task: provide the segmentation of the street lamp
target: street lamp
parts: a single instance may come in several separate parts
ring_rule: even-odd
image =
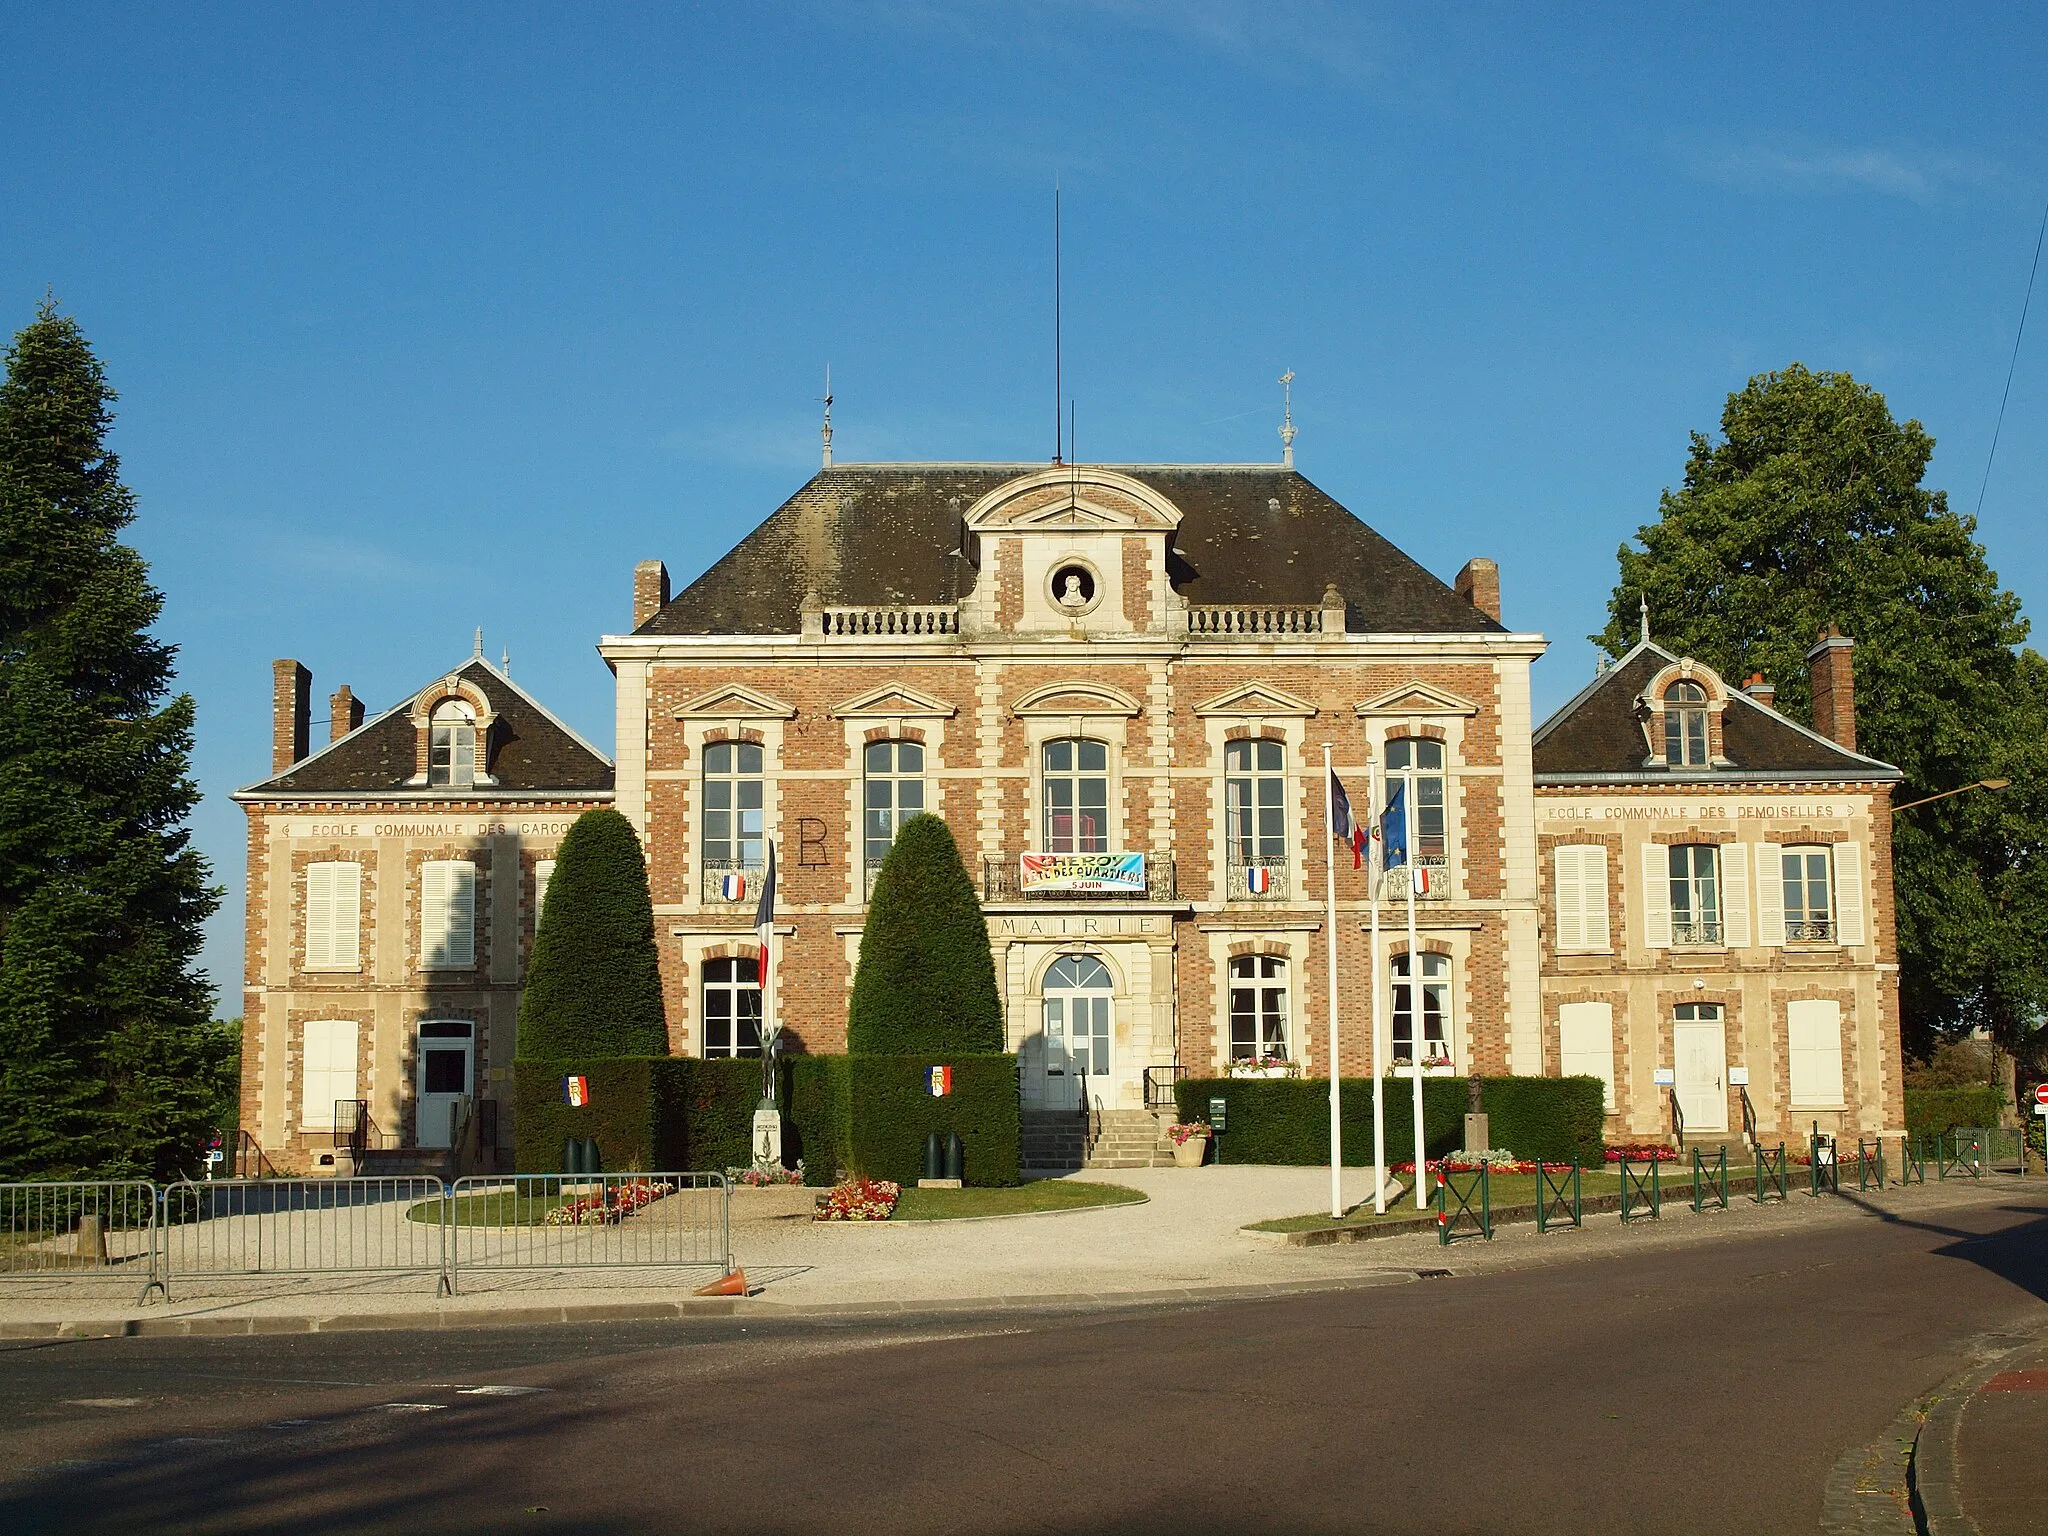
[[[1894,814],[1900,811],[1913,808],[1974,790],[2002,791],[2009,787],[2011,780],[2003,778],[1989,778],[1918,800],[1892,806],[1890,810]]]

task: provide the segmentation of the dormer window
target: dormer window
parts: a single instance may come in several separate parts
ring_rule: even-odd
[[[1709,765],[1707,693],[1698,682],[1682,679],[1671,683],[1664,696],[1665,762],[1668,767],[1705,767]]]
[[[434,707],[430,725],[429,784],[435,787],[467,788],[475,786],[477,774],[477,732],[475,712],[466,701],[449,698]]]

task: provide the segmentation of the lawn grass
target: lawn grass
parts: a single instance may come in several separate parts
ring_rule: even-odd
[[[997,1188],[930,1189],[906,1187],[902,1191],[892,1219],[900,1221],[931,1221],[1070,1210],[1143,1202],[1149,1198],[1140,1191],[1116,1184],[1048,1179],[1013,1187]]]

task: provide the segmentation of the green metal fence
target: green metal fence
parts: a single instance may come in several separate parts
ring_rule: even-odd
[[[1539,1234],[1554,1227],[1578,1228],[1583,1226],[1582,1178],[1580,1167],[1575,1157],[1568,1170],[1563,1165],[1549,1166],[1538,1160],[1536,1220]]]
[[[1661,1219],[1661,1192],[1660,1163],[1655,1160],[1649,1162],[1645,1171],[1639,1174],[1631,1163],[1625,1160],[1618,1165],[1621,1176],[1621,1197],[1620,1216],[1624,1223],[1645,1219]]]
[[[1935,1136],[1935,1150],[1937,1178],[1943,1180],[1954,1178],[1982,1178],[1984,1168],[1983,1149],[1980,1130],[1959,1128],[1950,1133]]]
[[[1922,1138],[1914,1137],[1909,1141],[1901,1140],[1899,1184],[1925,1183],[1927,1175],[1926,1164],[1926,1149]]]
[[[1490,1186],[1488,1168],[1484,1164],[1469,1173],[1439,1168],[1436,1196],[1438,1237],[1443,1246],[1475,1237],[1491,1240],[1493,1235],[1490,1208]]]
[[[1729,1187],[1727,1161],[1727,1148],[1719,1147],[1713,1159],[1706,1159],[1701,1148],[1695,1147],[1692,1151],[1692,1207],[1695,1213],[1702,1212],[1710,1201],[1725,1211],[1729,1205]]]
[[[1854,1161],[1854,1171],[1858,1191],[1884,1190],[1887,1180],[1886,1157],[1882,1138],[1859,1136]]]
[[[1839,1166],[1836,1141],[1833,1137],[1819,1134],[1817,1128],[1810,1137],[1807,1160],[1810,1180],[1809,1194],[1815,1198],[1823,1194],[1839,1194]]]
[[[1766,1152],[1760,1144],[1753,1146],[1755,1169],[1753,1200],[1760,1205],[1772,1201],[1784,1202],[1788,1197],[1787,1157],[1785,1144],[1781,1141],[1774,1151]]]

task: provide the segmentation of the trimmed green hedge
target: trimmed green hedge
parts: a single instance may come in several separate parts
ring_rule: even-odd
[[[521,995],[515,1058],[542,1061],[594,1057],[654,1059],[668,1046],[647,868],[638,836],[623,813],[602,807],[579,816],[562,840],[534,941]]]
[[[1218,1139],[1220,1159],[1226,1163],[1314,1165],[1329,1160],[1327,1079],[1183,1079],[1176,1087],[1177,1112],[1182,1120],[1208,1120],[1211,1097],[1226,1099],[1226,1129]],[[1604,1090],[1598,1077],[1532,1078],[1481,1079],[1491,1144],[1522,1157],[1598,1165],[1603,1157]],[[1423,1080],[1425,1151],[1433,1159],[1461,1148],[1469,1088],[1464,1077],[1436,1077]],[[1361,1167],[1371,1161],[1373,1143],[1371,1079],[1343,1079],[1339,1089],[1345,1164]],[[1412,1086],[1408,1078],[1388,1078],[1384,1091],[1384,1118],[1389,1163],[1413,1159]]]
[[[792,1166],[803,1160],[806,1185],[828,1186],[836,1182],[838,1173],[851,1167],[851,1133],[848,1077],[845,1056],[794,1056],[783,1061],[784,1161]]]
[[[751,1161],[752,1114],[759,1097],[759,1063],[752,1060],[704,1060],[669,1056],[514,1062],[515,1166],[520,1172],[563,1172],[565,1147],[571,1137],[595,1138],[605,1172],[717,1170]],[[576,1073],[589,1079],[590,1103],[577,1108],[565,1103],[562,1079]]]
[[[1905,1128],[1910,1135],[1938,1134],[1956,1127],[1997,1127],[2008,1104],[2003,1090],[1992,1086],[1904,1090]]]
[[[1013,1054],[915,1056],[850,1056],[834,1058],[846,1081],[848,1167],[867,1175],[913,1185],[921,1175],[925,1138],[930,1131],[958,1131],[963,1143],[965,1183],[972,1186],[1002,1186],[1018,1184],[1019,1142],[1018,1059]],[[942,1098],[928,1092],[928,1069],[939,1064],[953,1067],[953,1092]]]
[[[848,1012],[847,1051],[855,1055],[963,1054],[1000,1053],[1005,1039],[1004,1017],[985,917],[975,887],[948,826],[940,817],[926,812],[907,819],[897,831],[881,867],[867,907]]]

